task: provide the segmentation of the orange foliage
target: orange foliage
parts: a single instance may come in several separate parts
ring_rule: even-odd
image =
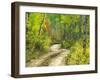
[[[44,20],[46,30],[49,31],[49,22],[47,18],[46,17],[45,22]]]

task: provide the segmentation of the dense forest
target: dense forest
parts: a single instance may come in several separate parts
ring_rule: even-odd
[[[70,14],[64,14],[48,13],[30,12],[26,12],[26,63],[31,61],[32,59],[36,59],[40,57],[42,55],[47,54],[51,46],[55,44],[61,44],[61,48],[70,50],[70,52],[66,58],[66,65],[71,65],[78,64],[76,65],[85,64],[89,64],[89,45],[90,41],[89,38],[90,32],[89,34],[90,28],[89,19],[90,19],[89,15]]]

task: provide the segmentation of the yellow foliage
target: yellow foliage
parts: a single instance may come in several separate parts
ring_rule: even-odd
[[[78,41],[78,43],[77,41],[73,47],[71,47],[70,51],[70,55],[69,53],[67,60],[66,58],[66,63],[69,65],[76,65],[85,64],[89,64],[89,55],[90,51],[89,53],[89,47],[87,43],[85,54],[84,54],[83,50],[84,51],[82,44],[82,41]]]

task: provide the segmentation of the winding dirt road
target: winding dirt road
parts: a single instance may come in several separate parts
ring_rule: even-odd
[[[58,44],[54,44],[56,45],[53,45],[50,47],[50,51],[47,53],[38,58],[39,59],[34,59],[30,61],[30,62],[25,65],[28,67],[33,67],[46,66],[61,66],[66,65],[65,61],[65,57],[70,53],[70,51],[66,49],[61,49],[60,46],[62,45]]]

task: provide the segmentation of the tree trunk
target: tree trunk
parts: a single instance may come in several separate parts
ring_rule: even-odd
[[[84,34],[83,47],[83,54],[87,53],[86,52],[86,38],[87,34],[86,33],[87,21],[87,16],[84,16]]]
[[[81,32],[82,29],[81,26],[82,28],[82,15],[80,15],[80,17],[79,21],[80,19],[79,24],[79,39],[82,35],[81,36],[82,32],[81,34],[82,30]]]
[[[30,13],[28,11],[26,14],[26,22],[24,23],[28,24],[29,17]],[[26,24],[26,34],[28,32],[28,28]]]
[[[44,21],[45,17],[45,13],[44,12],[43,18],[41,22],[38,35],[40,35],[42,27],[42,25]]]

